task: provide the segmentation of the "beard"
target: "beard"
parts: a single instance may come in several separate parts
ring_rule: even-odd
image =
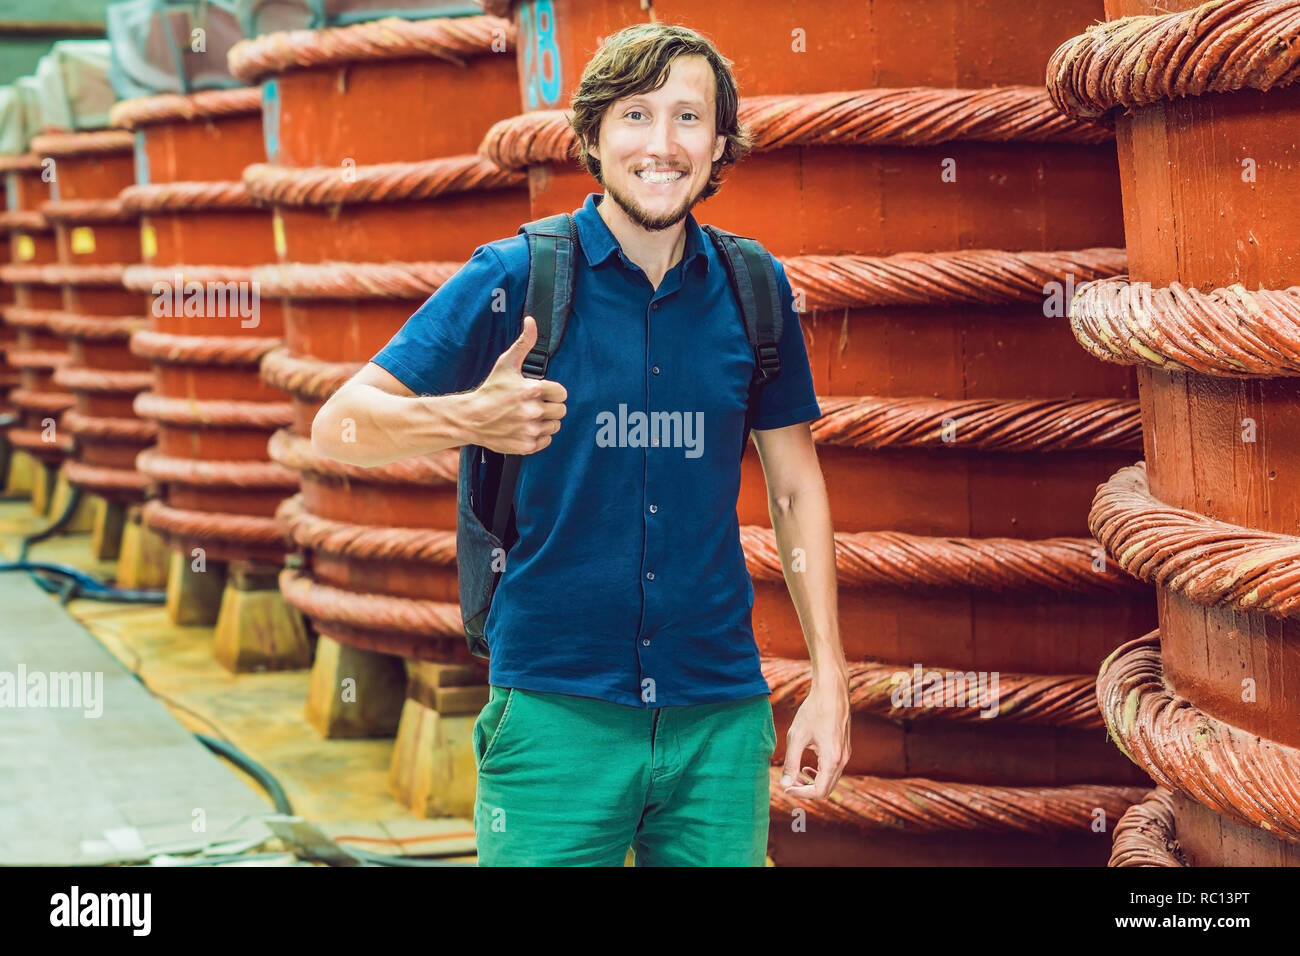
[[[692,196],[688,196],[674,211],[661,216],[652,216],[633,198],[607,183],[602,174],[601,183],[604,190],[632,221],[648,231],[661,231],[672,227],[681,222],[697,203],[707,186],[707,182]]]

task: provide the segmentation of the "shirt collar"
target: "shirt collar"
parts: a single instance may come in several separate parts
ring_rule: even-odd
[[[581,208],[574,213],[580,244],[589,266],[593,268],[602,264],[611,256],[621,251],[618,241],[600,215],[597,208],[603,196],[599,193],[590,193]],[[709,258],[705,245],[706,237],[693,215],[688,213],[685,226],[686,240],[682,259],[688,269],[698,257],[703,260],[706,274],[709,266]]]

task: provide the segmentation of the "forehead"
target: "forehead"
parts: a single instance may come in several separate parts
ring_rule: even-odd
[[[716,78],[709,62],[705,57],[697,54],[676,56],[670,63],[667,79],[660,89],[634,94],[621,99],[628,100],[638,97],[664,100],[697,99],[704,103],[712,102],[716,92]]]

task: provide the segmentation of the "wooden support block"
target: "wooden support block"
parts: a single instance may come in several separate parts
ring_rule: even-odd
[[[64,533],[82,533],[94,531],[94,496],[81,490],[76,508],[63,528]],[[50,520],[56,520],[68,506],[76,490],[60,468],[57,474],[56,486],[47,516]]]
[[[324,738],[392,737],[398,727],[406,683],[402,659],[352,647],[322,633],[318,638],[315,659],[312,666],[307,703],[306,718]]]
[[[4,495],[8,484],[8,477],[14,452],[12,444],[8,441],[6,432],[0,429],[0,495]]]
[[[50,513],[51,503],[54,494],[54,488],[57,476],[57,469],[33,458],[34,469],[32,478],[31,497],[33,511],[38,515],[54,518],[58,516],[58,512]]]
[[[8,459],[7,470],[4,476],[3,498],[30,498],[33,492],[38,463],[25,451],[14,447],[5,441],[5,445],[11,449]]]
[[[460,687],[485,685],[487,669],[470,664],[450,664],[406,659],[405,663],[406,673],[412,683],[426,688],[445,687]]]
[[[92,556],[99,561],[116,560],[120,555],[127,507],[125,502],[113,501],[94,495],[94,514],[92,536]]]
[[[212,626],[218,621],[227,575],[225,562],[209,562],[188,552],[174,551],[169,553],[165,606],[169,619],[178,626]]]
[[[422,703],[445,715],[468,713],[477,714],[488,701],[487,675],[484,668],[473,665],[440,663],[408,660],[406,664],[408,679],[406,689],[406,696]]]
[[[168,558],[170,553],[163,538],[142,523],[140,506],[133,505],[128,508],[118,560],[116,578],[119,587],[138,589],[162,589],[167,583]]]
[[[487,703],[489,696],[489,689],[487,685],[478,685],[471,687],[443,687],[433,688],[431,702],[434,709],[446,716],[461,714],[472,714],[476,716]]]
[[[218,662],[232,672],[299,669],[309,667],[311,660],[311,648],[305,622],[301,614],[284,600],[278,588],[278,568],[244,561],[231,561],[214,636],[214,654]]]
[[[473,729],[478,712],[450,715],[442,714],[420,701],[407,698],[404,703],[389,774],[389,792],[416,817],[457,816],[472,820],[477,782],[477,769],[473,745]],[[486,700],[487,688],[484,684],[482,697]]]

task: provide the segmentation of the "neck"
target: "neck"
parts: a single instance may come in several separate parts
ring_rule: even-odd
[[[632,221],[617,204],[602,197],[597,206],[597,211],[619,243],[625,255],[645,272],[654,287],[658,288],[663,277],[683,256],[686,236],[685,217],[674,226],[660,231],[649,231]]]

